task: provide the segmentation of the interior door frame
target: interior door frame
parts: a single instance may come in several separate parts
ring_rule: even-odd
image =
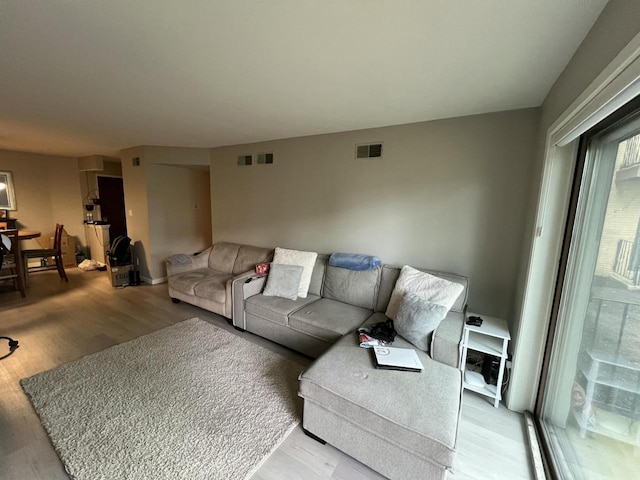
[[[100,194],[99,181],[99,177],[112,178],[117,178],[122,180],[123,186],[123,196],[124,194],[124,179],[123,177],[118,175],[104,174],[100,173],[96,174],[96,189],[98,193],[98,197]],[[124,216],[125,226],[126,227],[128,232],[127,224],[126,203],[126,197],[124,197],[125,202],[124,203],[125,209]],[[102,218],[102,207],[100,211]],[[114,239],[109,239],[112,240]]]

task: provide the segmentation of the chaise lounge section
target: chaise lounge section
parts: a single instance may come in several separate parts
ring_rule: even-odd
[[[468,286],[467,278],[447,273],[422,270],[463,286],[452,307],[433,334],[429,353],[422,351],[398,335],[392,346],[414,349],[425,368],[420,372],[404,372],[376,369],[370,350],[361,348],[355,332],[356,328],[387,320],[385,314],[401,270],[399,266],[385,265],[366,271],[354,271],[328,265],[328,255],[317,256],[307,297],[295,300],[263,295],[267,277],[257,275],[233,281],[233,323],[236,328],[257,334],[317,359],[300,377],[299,395],[304,399],[303,428],[311,435],[336,447],[391,479],[443,479],[452,468],[461,406],[462,380],[459,368],[460,350]]]
[[[349,335],[342,338],[300,376],[299,395],[304,399],[303,428],[309,432],[391,479],[444,479],[453,466],[462,396],[460,370],[434,360],[400,337],[393,342],[394,347],[414,348],[424,367],[422,373],[375,369],[372,352],[359,347],[356,335]]]

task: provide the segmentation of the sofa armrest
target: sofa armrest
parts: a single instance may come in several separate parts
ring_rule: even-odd
[[[224,316],[233,321],[234,315],[234,285],[236,282],[241,283],[245,281],[249,278],[256,274],[254,271],[247,271],[230,278],[226,281],[225,288],[225,297],[226,299],[224,307]]]
[[[169,277],[178,274],[190,271],[197,269],[205,268],[208,266],[209,254],[211,253],[212,247],[211,247],[196,255],[191,255],[191,263],[185,264],[178,264],[174,265],[167,261],[166,263],[167,275]]]
[[[248,298],[262,292],[267,279],[267,275],[258,275],[253,272],[247,272],[247,273],[234,278],[232,291],[233,313],[232,317],[234,326],[244,329],[246,328],[244,317],[244,301]]]
[[[433,359],[456,368],[460,368],[460,355],[464,324],[465,320],[465,314],[451,310],[433,333],[430,354]]]

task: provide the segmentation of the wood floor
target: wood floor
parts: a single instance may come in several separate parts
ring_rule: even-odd
[[[26,299],[0,285],[0,334],[18,339],[21,345],[12,356],[0,361],[0,479],[23,480],[39,479],[54,480],[68,478],[37,416],[19,384],[19,380],[192,317],[196,316],[306,365],[310,364],[310,359],[251,334],[237,332],[221,317],[184,303],[172,304],[168,298],[166,285],[144,285],[117,289],[111,287],[106,272],[83,272],[77,269],[69,269],[69,283],[61,283],[55,271],[32,274]],[[472,393],[465,393],[454,472],[448,477],[455,480],[504,479],[512,480],[533,478],[526,446],[526,436],[522,416],[504,408],[494,409],[487,400]],[[332,479],[337,480],[379,479],[383,477],[329,445],[322,445],[304,435],[298,426],[262,465],[252,478],[256,480]],[[0,343],[0,357],[8,351],[7,343],[3,339]]]

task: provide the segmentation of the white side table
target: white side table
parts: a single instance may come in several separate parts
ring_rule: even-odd
[[[482,394],[494,399],[494,407],[498,408],[501,397],[501,389],[506,361],[508,356],[507,349],[508,343],[511,337],[506,322],[500,319],[493,317],[471,313],[467,313],[466,318],[473,316],[480,316],[483,320],[482,326],[473,326],[465,324],[463,334],[461,358],[460,366],[463,377],[463,388]],[[472,350],[491,355],[500,358],[500,365],[498,374],[497,385],[487,384],[483,386],[472,385],[464,381],[466,369],[466,363],[468,350]]]

